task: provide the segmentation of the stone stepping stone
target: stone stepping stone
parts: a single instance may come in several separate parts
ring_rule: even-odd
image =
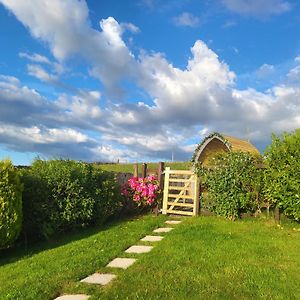
[[[77,294],[75,295],[63,295],[56,298],[53,300],[87,300],[90,296],[83,294]]]
[[[95,273],[81,280],[80,282],[88,283],[93,284],[105,285],[107,284],[117,276],[114,274],[107,274]]]
[[[126,269],[133,264],[136,260],[137,259],[131,258],[116,258],[110,262],[106,267],[110,267]]]
[[[165,227],[167,228],[158,228],[153,231],[153,232],[158,233],[164,233],[169,232],[175,228],[173,228],[167,227],[169,228]]]
[[[145,237],[141,239],[141,241],[150,242],[155,242],[160,241],[164,238],[161,236],[154,236],[149,235],[145,236]]]
[[[164,222],[167,224],[172,225],[176,225],[181,223],[183,221],[172,220],[168,220]]]
[[[126,250],[124,251],[127,253],[145,253],[150,252],[153,248],[153,246],[145,246],[136,245],[132,246]]]

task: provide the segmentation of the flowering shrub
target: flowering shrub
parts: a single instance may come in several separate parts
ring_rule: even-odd
[[[153,206],[156,204],[160,194],[159,183],[156,177],[151,175],[144,178],[140,178],[134,177],[130,178],[126,184],[122,187],[122,193],[126,198],[131,199],[139,205],[137,206]]]

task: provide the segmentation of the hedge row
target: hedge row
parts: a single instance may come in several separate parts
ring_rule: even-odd
[[[234,152],[219,154],[212,158],[209,169],[205,168],[200,165],[197,169],[207,193],[204,193],[203,202],[208,209],[219,215],[232,219],[240,217],[242,213],[249,213],[260,212],[262,207],[277,207],[281,209],[285,215],[300,222],[300,129],[290,133],[285,133],[280,136],[273,135],[272,144],[266,149],[264,162],[262,157],[253,157],[250,153]]]
[[[0,182],[1,207],[8,207],[4,212],[1,208],[0,223],[0,236],[1,240],[0,249],[8,246],[18,235],[21,229],[21,218],[23,210],[22,234],[27,239],[33,240],[43,239],[79,228],[103,223],[111,216],[119,212],[122,206],[122,200],[118,186],[115,181],[114,174],[99,169],[87,164],[70,160],[50,160],[48,161],[36,160],[33,164],[31,168],[21,170],[17,172],[13,167],[10,161],[0,164],[1,175]],[[21,200],[21,194],[22,184],[23,188],[22,201]],[[2,167],[3,164],[8,165],[6,168]],[[12,175],[5,175],[8,171]],[[23,209],[20,209],[23,202]]]

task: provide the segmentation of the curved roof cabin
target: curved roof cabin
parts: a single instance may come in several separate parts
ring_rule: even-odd
[[[227,152],[232,151],[236,152],[239,151],[244,152],[248,152],[255,155],[260,155],[258,149],[248,141],[229,136],[223,135],[216,132],[205,137],[203,141],[199,144],[194,153],[192,160],[195,163],[200,162],[204,165],[208,165],[208,162],[211,156],[219,152]]]

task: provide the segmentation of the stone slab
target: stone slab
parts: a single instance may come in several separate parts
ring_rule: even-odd
[[[164,222],[167,224],[172,225],[176,225],[181,223],[183,221],[172,220],[168,220]]]
[[[107,274],[95,273],[81,280],[80,282],[88,283],[93,284],[105,285],[107,284],[117,276],[114,274]]]
[[[154,236],[149,235],[145,236],[145,237],[141,239],[141,241],[150,242],[155,242],[160,241],[164,238],[161,236]]]
[[[165,227],[167,228],[158,228],[153,231],[153,232],[158,233],[164,233],[169,232],[175,228]]]
[[[110,262],[107,266],[107,267],[111,267],[118,268],[126,269],[134,263],[137,260],[133,258],[116,258]]]
[[[77,294],[75,295],[63,295],[56,298],[53,300],[87,300],[90,296],[83,294]]]
[[[145,253],[150,252],[153,248],[153,246],[145,246],[136,245],[132,246],[126,250],[124,251],[127,253]]]

